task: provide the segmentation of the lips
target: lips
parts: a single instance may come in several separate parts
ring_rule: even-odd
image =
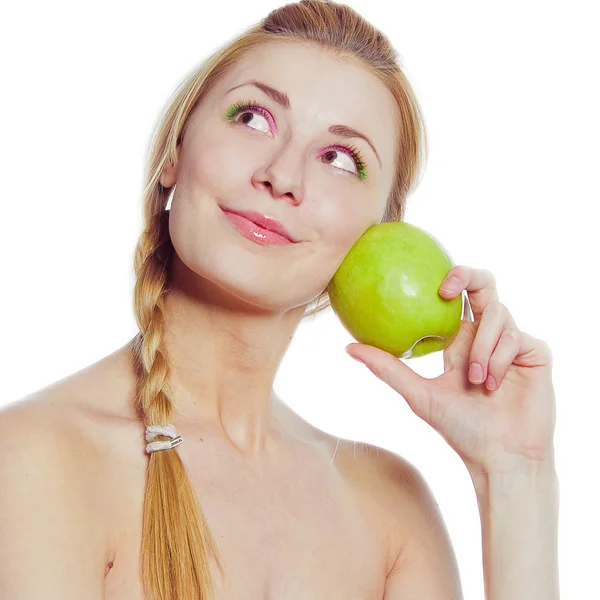
[[[247,211],[222,207],[225,212],[231,212],[251,221],[257,225],[272,232],[276,233],[294,243],[299,241],[290,234],[284,226],[273,217],[271,216],[254,211]]]

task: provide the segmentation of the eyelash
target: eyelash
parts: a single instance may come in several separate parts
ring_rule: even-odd
[[[233,104],[227,111],[226,116],[230,121],[244,110],[250,110],[255,111],[266,118],[271,123],[271,118],[267,110],[258,104],[257,100],[251,100]],[[327,148],[327,149],[321,156],[330,150],[336,150],[340,149],[345,151],[354,159],[358,172],[357,177],[362,180],[366,179],[367,175],[365,162],[359,150],[354,145],[345,146],[334,144]]]

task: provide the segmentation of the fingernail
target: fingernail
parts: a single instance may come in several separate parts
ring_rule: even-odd
[[[483,382],[483,369],[479,363],[471,363],[469,374],[469,378],[471,382],[479,384]]]
[[[494,390],[496,387],[496,382],[494,378],[490,375],[488,375],[488,377],[486,381],[486,388],[489,390]]]
[[[450,293],[456,293],[459,289],[459,281],[457,277],[453,276],[443,282],[442,286],[439,290]]]

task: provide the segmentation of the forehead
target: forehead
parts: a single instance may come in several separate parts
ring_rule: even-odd
[[[397,108],[393,97],[384,85],[355,58],[337,58],[325,49],[308,43],[274,41],[262,45],[252,50],[230,69],[213,91],[221,96],[232,87],[253,79],[264,82],[289,96],[291,106],[289,113],[291,118],[298,119],[307,135],[323,130],[333,123],[347,125],[365,133],[370,137],[377,149],[385,166],[395,154],[395,135],[390,125],[396,117]],[[245,95],[258,99],[263,99],[262,91],[250,86],[244,86],[229,95]]]

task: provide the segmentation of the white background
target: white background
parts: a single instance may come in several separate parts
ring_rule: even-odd
[[[510,309],[520,329],[549,342],[554,356],[554,383],[557,400],[556,458],[561,487],[559,554],[562,599],[586,597],[597,587],[599,519],[598,466],[598,292],[599,115],[597,21],[591,13],[592,2],[395,0],[348,0],[350,5],[391,38],[423,109],[429,138],[429,159],[421,185],[408,200],[406,220],[432,233],[446,246],[455,263],[492,270],[496,278],[501,301]],[[232,2],[65,2],[12,3],[3,9],[1,46],[3,90],[1,101],[2,228],[0,237],[2,262],[2,405],[8,404],[102,358],[126,342],[137,331],[132,310],[133,252],[141,226],[141,197],[146,151],[155,121],[177,84],[207,55],[282,4],[276,1]],[[466,600],[484,598],[479,516],[472,483],[461,460],[435,431],[411,412],[404,399],[343,351],[352,339],[329,308],[326,314],[300,326],[275,381],[276,392],[311,423],[334,434],[391,449],[414,463],[426,477],[443,513],[457,555]],[[431,378],[443,372],[441,352],[408,362],[420,374]]]

